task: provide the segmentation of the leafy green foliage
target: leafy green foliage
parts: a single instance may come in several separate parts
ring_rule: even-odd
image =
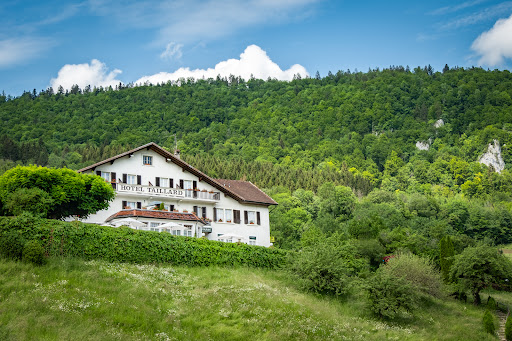
[[[471,290],[474,297],[475,304],[480,304],[480,291],[494,283],[498,284],[503,283],[512,278],[512,263],[502,254],[497,249],[484,245],[473,247],[468,247],[460,254],[455,256],[450,275],[453,281],[458,281],[462,288],[466,290]]]
[[[23,248],[23,260],[32,263],[36,265],[41,265],[45,263],[45,250],[37,240],[33,240],[26,242]]]
[[[170,234],[147,231],[135,230],[128,228],[115,228],[77,222],[66,222],[42,219],[23,215],[15,218],[0,217],[0,241],[11,240],[13,235],[22,240],[40,239],[47,255],[52,256],[79,257],[87,260],[96,259],[103,259],[108,261],[142,263],[165,263],[202,266],[217,265],[244,265],[267,268],[275,268],[283,265],[287,253],[281,250],[243,244],[226,243],[197,238],[174,236]],[[21,243],[20,254],[23,247]]]
[[[397,278],[402,277],[410,283],[416,291],[424,296],[441,297],[441,293],[442,281],[439,273],[430,260],[410,253],[404,253],[390,259],[386,265],[382,267],[382,271],[390,273],[393,276]]]
[[[390,272],[385,270],[386,266],[382,265],[369,280],[367,285],[368,295],[368,299],[370,303],[370,310],[378,316],[388,318],[394,318],[404,313],[412,313],[417,306],[419,299],[418,293],[409,281],[402,277],[396,277]]]
[[[440,254],[440,263],[441,273],[444,281],[447,282],[449,281],[450,271],[451,265],[453,264],[454,248],[453,242],[451,237],[447,235],[441,239],[439,244]]]
[[[507,341],[512,341],[512,319],[509,314],[507,317],[506,323],[505,326],[505,337]]]
[[[9,259],[21,260],[22,258],[23,247],[25,243],[25,239],[21,232],[17,230],[3,230],[0,239],[0,255]]]
[[[491,311],[495,311],[497,308],[497,303],[495,299],[491,296],[489,296],[487,302],[487,308]]]
[[[358,258],[355,247],[345,242],[339,240],[337,235],[335,235],[330,238],[319,243],[305,247],[298,252],[290,254],[290,268],[293,274],[297,276],[303,287],[308,290],[315,292],[330,294],[338,296],[344,295],[349,291],[352,280],[358,276],[364,275],[369,270],[367,261],[363,258]]]
[[[39,188],[35,187],[36,188],[18,188],[13,192],[8,194],[4,200],[4,206],[6,211],[11,214],[16,215],[26,212],[42,217],[46,217],[54,202],[49,193]]]
[[[46,217],[59,218],[75,215],[86,217],[90,214],[106,208],[114,197],[114,192],[110,184],[106,183],[101,177],[94,175],[77,173],[69,169],[51,169],[43,167],[31,166],[24,167],[19,166],[9,170],[0,176],[0,198],[8,198],[5,207],[13,214],[31,205],[35,206],[33,210],[39,214],[46,213]],[[34,201],[41,198],[41,203],[36,205]],[[21,189],[37,189],[32,191],[21,191]],[[22,207],[16,207],[15,203],[21,203]],[[42,190],[48,194],[42,194]],[[23,195],[19,199],[17,195]]]
[[[487,333],[494,335],[496,331],[495,325],[494,318],[493,314],[488,310],[485,311],[482,321],[484,329]]]

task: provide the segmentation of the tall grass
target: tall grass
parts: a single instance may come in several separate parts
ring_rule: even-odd
[[[483,311],[470,305],[466,305],[453,301],[436,300],[415,316],[406,317],[392,324],[377,320],[366,312],[365,302],[357,298],[347,301],[305,293],[299,290],[285,272],[267,269],[207,267],[174,267],[166,265],[144,265],[53,258],[45,265],[39,267],[19,262],[0,260],[0,340],[309,340],[493,340],[483,332],[480,321]]]

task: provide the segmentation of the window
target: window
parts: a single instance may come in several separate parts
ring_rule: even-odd
[[[181,230],[173,230],[172,233],[173,235],[180,236],[181,234]]]
[[[161,224],[157,222],[151,222],[150,225],[150,227],[154,227],[152,228],[157,227]]]
[[[127,201],[126,203],[126,207],[130,208],[131,209],[135,209],[136,207],[136,202],[131,202]]]
[[[226,209],[225,212],[225,216],[226,222],[231,223],[233,221],[232,218],[232,210],[230,209]]]
[[[185,229],[184,232],[184,236],[187,236],[192,237],[192,227],[194,226],[190,225],[184,225]]]
[[[189,180],[184,180],[183,183],[183,188],[185,191],[185,196],[188,197],[192,197],[193,195],[193,181]]]
[[[254,211],[244,211],[244,223],[247,224],[255,224],[260,225],[260,212]]]
[[[214,221],[217,222],[223,222],[232,223],[233,221],[233,210],[231,209],[215,208],[214,217]]]
[[[224,209],[218,208],[215,209],[216,213],[216,217],[214,217],[214,220],[217,222],[223,222],[225,221],[224,214]]]
[[[166,232],[170,233],[170,229],[162,229],[162,232]]]
[[[109,172],[103,172],[102,170],[101,175],[101,177],[106,181],[110,182],[111,180],[111,173]]]
[[[193,207],[194,213],[195,213],[197,217],[206,218],[206,207],[195,206]]]
[[[128,174],[127,177],[127,184],[133,185],[137,184],[137,179],[136,175]]]
[[[256,222],[256,216],[255,211],[247,211],[248,215],[248,224],[255,224]]]
[[[152,156],[144,155],[143,158],[143,165],[152,165]]]
[[[160,178],[160,182],[159,186],[162,187],[169,187],[169,178]]]

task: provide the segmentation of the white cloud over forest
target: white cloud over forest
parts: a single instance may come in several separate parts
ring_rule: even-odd
[[[61,85],[64,89],[70,89],[73,85],[77,85],[82,89],[89,85],[92,87],[98,87],[100,86],[105,87],[118,85],[121,81],[115,78],[123,71],[116,69],[109,72],[107,66],[97,59],[93,59],[89,65],[89,63],[79,64],[69,64],[65,65],[60,69],[56,78],[51,79],[50,84],[55,90]]]
[[[218,63],[213,68],[203,69],[199,69],[181,68],[171,73],[165,72],[161,72],[157,74],[142,77],[134,83],[141,84],[147,83],[156,84],[177,80],[181,78],[187,78],[191,77],[197,79],[206,78],[216,78],[218,74],[222,77],[229,77],[230,75],[239,76],[247,80],[252,76],[261,79],[274,78],[288,81],[292,80],[295,74],[299,74],[304,77],[309,75],[305,68],[297,63],[286,70],[283,70],[274,62],[268,57],[267,53],[258,46],[250,44],[240,56],[240,59],[230,59]]]
[[[480,57],[479,64],[483,65],[494,66],[502,64],[505,58],[512,58],[512,14],[509,18],[498,20],[490,30],[482,33],[473,43],[471,47]]]

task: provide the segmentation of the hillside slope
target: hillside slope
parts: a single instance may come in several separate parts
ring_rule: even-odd
[[[285,273],[243,268],[193,268],[162,265],[136,265],[90,261],[50,259],[49,264],[39,267],[0,259],[0,339],[13,340],[62,340],[66,339],[83,340],[270,340],[381,340],[385,339],[404,340],[493,340],[483,332],[481,321],[483,310],[452,301],[435,301],[425,310],[412,317],[405,318],[393,324],[379,321],[366,314],[364,304],[353,301],[343,303],[333,299],[318,297],[299,291]]]

